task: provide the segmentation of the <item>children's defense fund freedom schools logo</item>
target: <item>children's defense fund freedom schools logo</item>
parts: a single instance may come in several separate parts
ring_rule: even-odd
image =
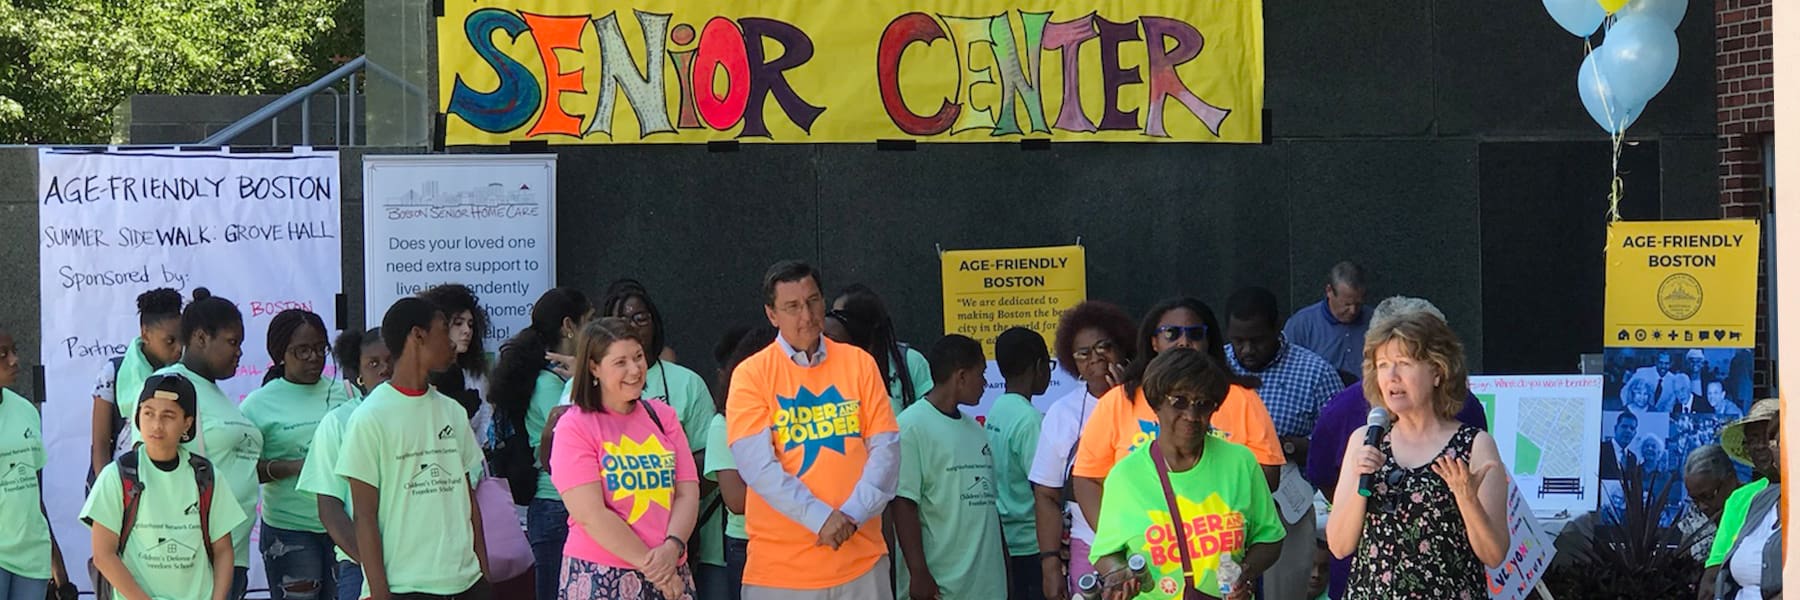
[[[1677,273],[1667,277],[1659,286],[1657,292],[1658,307],[1665,316],[1678,321],[1689,319],[1697,313],[1702,305],[1703,291],[1701,284],[1696,278],[1685,273]]]
[[[145,549],[138,553],[138,557],[149,569],[171,569],[176,570],[193,568],[199,555],[198,549],[169,538],[159,538],[156,544]]]
[[[434,463],[425,463],[417,466],[413,475],[405,485],[408,495],[419,496],[452,492],[458,489],[458,485],[466,485],[465,481],[461,476],[442,466]]]

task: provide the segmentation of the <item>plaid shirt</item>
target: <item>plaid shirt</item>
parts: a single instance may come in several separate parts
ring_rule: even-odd
[[[1238,374],[1259,377],[1263,384],[1256,391],[1266,406],[1275,424],[1278,435],[1285,437],[1310,437],[1321,410],[1333,395],[1342,390],[1344,386],[1334,367],[1313,352],[1282,340],[1280,349],[1271,364],[1259,373],[1244,368],[1237,359],[1232,348],[1228,343],[1225,348],[1230,368]]]

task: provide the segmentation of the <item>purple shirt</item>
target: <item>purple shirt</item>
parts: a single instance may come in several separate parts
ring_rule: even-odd
[[[1320,412],[1311,438],[1305,474],[1307,480],[1321,490],[1329,501],[1335,492],[1345,451],[1355,430],[1367,423],[1370,404],[1364,396],[1362,382],[1358,381],[1333,396]],[[1466,397],[1463,407],[1457,416],[1458,421],[1483,431],[1487,431],[1487,416],[1479,400],[1471,393]],[[1346,589],[1350,563],[1348,559],[1339,560],[1334,558],[1331,565],[1330,598],[1342,598]]]

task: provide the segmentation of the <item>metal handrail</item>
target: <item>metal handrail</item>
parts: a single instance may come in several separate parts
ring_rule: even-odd
[[[252,127],[275,116],[293,106],[307,101],[315,94],[333,85],[338,81],[364,68],[369,62],[364,54],[346,63],[323,77],[305,86],[290,92],[202,140],[199,145],[222,145],[247,131]],[[306,122],[303,127],[311,124]]]

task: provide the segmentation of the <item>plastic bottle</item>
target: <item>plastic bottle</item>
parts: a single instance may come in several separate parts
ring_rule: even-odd
[[[1077,580],[1078,596],[1081,600],[1100,600],[1101,596],[1101,587],[1099,577],[1093,573],[1089,573],[1082,576]]]
[[[1217,568],[1216,575],[1218,582],[1219,596],[1222,598],[1232,593],[1234,587],[1242,573],[1241,568],[1230,553],[1219,554],[1219,564]]]
[[[1141,589],[1149,589],[1149,576],[1147,570],[1148,563],[1146,558],[1142,555],[1133,555],[1129,557],[1127,564],[1133,579],[1139,583]]]

